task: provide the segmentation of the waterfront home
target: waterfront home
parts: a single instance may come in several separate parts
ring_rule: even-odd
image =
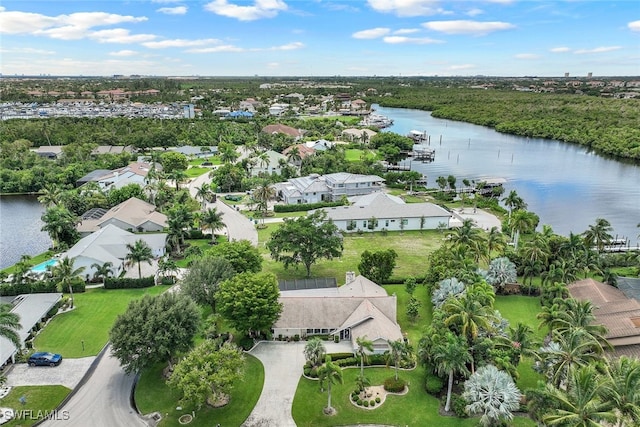
[[[93,171],[76,181],[76,187],[88,182],[97,182],[101,189],[107,190],[114,188],[119,188],[134,183],[144,187],[147,175],[152,168],[152,163],[139,161],[131,163],[125,167],[109,171],[101,170]],[[159,165],[156,165],[156,168],[160,169]]]
[[[301,204],[314,203],[328,201],[338,201],[344,196],[364,195],[381,190],[381,186],[385,179],[375,175],[364,175],[341,172],[332,174],[324,175],[312,174],[306,177],[292,178],[285,182],[273,184],[277,198],[287,204]]]
[[[378,192],[350,199],[354,203],[348,206],[341,206],[322,209],[327,212],[327,220],[331,220],[343,232],[378,231],[384,230],[391,231],[448,228],[452,216],[450,212],[443,208],[432,203],[405,203],[401,198],[382,192]]]
[[[397,295],[388,295],[385,289],[363,276],[348,272],[345,285],[338,287],[329,285],[324,287],[327,282],[323,281],[321,287],[314,286],[315,279],[310,279],[297,289],[281,290],[279,301],[283,307],[280,317],[273,326],[273,337],[310,337],[314,335],[332,335],[351,342],[354,354],[358,347],[356,339],[364,337],[373,342],[374,353],[383,353],[389,349],[388,341],[394,341],[404,338],[397,322]]]
[[[117,226],[118,228],[132,232],[161,232],[167,225],[167,216],[157,211],[155,205],[146,202],[137,198],[133,197],[107,210],[100,208],[93,208],[82,215],[81,221],[76,227],[82,238],[110,224]]]
[[[155,233],[135,234],[120,228],[113,224],[108,224],[95,232],[81,239],[60,258],[67,257],[74,260],[74,268],[86,267],[82,274],[87,278],[92,278],[95,272],[94,264],[102,265],[107,262],[111,262],[114,275],[117,277],[125,268],[125,259],[129,252],[127,245],[134,245],[136,241],[142,240],[151,248],[153,257],[157,259],[165,255],[167,233]]]
[[[374,137],[378,133],[370,129],[365,128],[361,129],[357,128],[349,128],[343,130],[341,134],[343,139],[349,141],[354,142],[368,143],[372,137]]]

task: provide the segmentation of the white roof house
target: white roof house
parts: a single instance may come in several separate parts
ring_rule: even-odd
[[[83,215],[82,220],[76,227],[83,237],[104,227],[110,223],[124,230],[142,232],[158,232],[163,230],[167,225],[167,219],[166,215],[156,211],[156,207],[152,204],[146,202],[137,198],[133,197],[113,207],[107,211],[99,209],[93,209]]]
[[[289,161],[286,156],[280,153],[276,152],[272,150],[268,150],[260,155],[266,155],[266,161],[263,161],[259,158],[255,159],[257,160],[254,166],[251,167],[250,172],[251,176],[257,176],[260,174],[279,174],[283,171],[280,162],[282,159],[285,163]]]
[[[281,291],[280,298],[283,308],[281,315],[274,327],[274,336],[309,336],[321,334],[331,334],[339,336],[341,340],[351,340],[354,352],[357,348],[356,339],[365,336],[374,343],[374,353],[382,353],[388,350],[388,342],[402,339],[403,335],[396,319],[397,311],[397,299],[395,295],[388,295],[385,289],[366,278],[348,273],[347,284],[337,287]]]
[[[10,312],[17,314],[20,318],[20,328],[17,332],[23,346],[29,335],[30,330],[39,322],[40,322],[62,297],[62,293],[37,293],[14,296],[9,302],[4,296],[1,301],[12,305]],[[6,338],[0,336],[0,367],[4,366],[8,361],[15,362],[14,358],[18,349]]]
[[[287,204],[297,204],[314,203],[326,201],[337,201],[343,196],[350,196],[370,194],[381,190],[381,184],[385,181],[381,177],[373,175],[363,175],[340,172],[332,174],[324,175],[312,174],[306,177],[292,178],[285,182],[274,184],[274,188],[278,197]]]
[[[449,222],[452,216],[450,212],[440,206],[430,203],[406,203],[398,197],[382,192],[377,192],[351,199],[353,205],[328,208],[323,208],[327,213],[327,220],[331,220],[342,231],[350,232],[361,231],[380,231],[384,229],[389,231],[433,229],[444,227],[449,228]]]
[[[62,256],[74,259],[74,268],[86,267],[82,274],[91,278],[95,271],[91,264],[97,264],[101,265],[110,261],[116,277],[124,268],[124,261],[128,253],[127,244],[133,245],[137,240],[142,240],[150,246],[154,258],[162,257],[165,253],[166,233],[135,234],[122,229],[112,224],[107,224],[106,226],[80,240]]]

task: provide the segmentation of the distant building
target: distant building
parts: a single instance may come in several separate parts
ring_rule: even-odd
[[[385,179],[375,175],[364,175],[341,172],[332,174],[324,175],[313,174],[305,177],[292,178],[285,182],[274,184],[273,187],[275,189],[277,197],[286,204],[301,204],[314,203],[326,201],[335,201],[339,200],[344,196],[352,196],[369,194],[381,190],[381,185]]]

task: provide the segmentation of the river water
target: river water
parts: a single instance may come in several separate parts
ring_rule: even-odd
[[[598,218],[604,218],[611,222],[615,235],[629,239],[632,246],[637,245],[640,229],[635,226],[640,223],[640,166],[605,158],[590,152],[581,146],[544,139],[534,139],[498,133],[491,128],[432,117],[430,113],[424,111],[374,106],[376,113],[386,116],[394,120],[394,124],[386,130],[405,135],[412,130],[426,131],[430,138],[430,146],[436,150],[436,157],[432,163],[410,162],[411,168],[427,176],[429,186],[436,187],[435,180],[440,176],[454,175],[457,179],[457,185],[461,187],[463,179],[505,178],[505,196],[511,190],[516,190],[528,205],[529,210],[539,215],[541,224],[551,225],[555,232],[567,236],[569,232],[582,233]]]
[[[579,146],[551,140],[533,139],[503,134],[486,127],[435,118],[425,111],[374,106],[377,113],[393,119],[395,124],[386,130],[405,135],[412,130],[425,131],[430,135],[430,145],[437,151],[433,163],[411,162],[411,167],[428,177],[429,186],[434,186],[438,176],[454,175],[461,186],[463,179],[480,180],[487,178],[506,178],[505,194],[514,189],[525,200],[529,209],[540,216],[541,224],[551,225],[557,234],[582,233],[599,218],[610,220],[616,236],[628,238],[633,246],[637,245],[640,231],[636,226],[640,221],[640,166],[609,159],[594,154]],[[0,196],[0,269],[16,263],[22,254],[35,255],[44,251],[52,244],[46,233],[40,231],[42,224],[40,217],[44,210],[35,197],[27,196]]]

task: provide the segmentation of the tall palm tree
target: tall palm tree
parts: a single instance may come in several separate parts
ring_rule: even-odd
[[[444,342],[437,343],[433,351],[433,359],[436,364],[436,370],[439,375],[448,375],[448,381],[447,396],[445,406],[445,410],[447,413],[450,409],[451,398],[454,376],[458,374],[468,375],[469,373],[466,364],[471,362],[472,357],[466,342],[463,337],[457,336],[450,332],[444,337]]]
[[[68,287],[70,294],[71,302],[70,307],[73,308],[74,304],[73,291],[72,287],[73,283],[81,274],[85,269],[85,267],[74,268],[74,259],[64,256],[52,269],[52,275],[54,279],[58,281],[62,289]]]
[[[611,233],[613,229],[609,221],[602,218],[597,218],[595,224],[589,226],[587,230],[582,235],[586,246],[589,248],[595,247],[600,252],[604,251],[604,247],[612,241],[613,237]]]
[[[386,353],[387,363],[393,362],[395,369],[395,379],[398,380],[398,371],[401,361],[411,355],[411,350],[409,346],[401,339],[399,339],[394,341],[388,340],[389,349]]]
[[[568,376],[568,383],[566,389],[556,388],[546,385],[547,394],[555,410],[543,417],[544,424],[553,426],[557,425],[571,427],[598,427],[610,422],[614,422],[616,418],[613,408],[613,402],[602,398],[605,386],[605,382],[593,366],[584,366],[571,369]]]
[[[640,425],[640,359],[623,356],[612,360],[606,365],[606,380],[604,385],[603,396],[606,401],[612,402],[618,419],[617,422],[619,427],[626,425]]]
[[[265,182],[253,191],[253,197],[257,203],[257,210],[261,211],[262,223],[264,226],[264,219],[266,215],[268,208],[268,203],[275,195],[275,189]]]
[[[366,351],[373,352],[373,342],[367,339],[366,335],[364,336],[356,338],[356,342],[357,348],[356,353],[360,358],[361,371],[360,374],[364,379],[364,364],[368,357]]]
[[[516,210],[513,214],[508,221],[512,231],[512,240],[514,244],[515,249],[518,250],[519,238],[520,234],[529,230],[533,229],[537,225],[536,220],[537,217],[531,212],[523,210]]]
[[[102,264],[95,263],[90,266],[95,270],[93,275],[94,279],[101,278],[103,286],[104,286],[106,278],[114,274],[113,267],[113,262],[106,262]]]
[[[324,357],[326,353],[326,349],[321,339],[317,337],[315,337],[307,341],[305,345],[304,351],[305,359],[313,365],[311,366],[316,366],[320,364]]]
[[[590,301],[582,301],[571,298],[562,300],[563,310],[559,313],[559,317],[555,323],[555,330],[562,334],[573,328],[580,328],[605,347],[611,348],[605,337],[607,331],[605,327],[594,323],[596,319],[593,313],[594,307]]]
[[[12,306],[11,304],[0,304],[0,337],[3,337],[9,340],[18,350],[23,346],[18,332],[21,328],[19,315],[11,312]]]
[[[521,251],[521,254],[524,260],[529,262],[532,264],[538,263],[545,268],[551,255],[548,238],[542,233],[535,233],[532,239],[524,244]]]
[[[467,252],[467,251],[474,255],[474,260],[477,262],[481,254],[486,252],[485,247],[486,243],[479,228],[474,227],[473,220],[468,218],[463,220],[463,222],[461,226],[451,230],[448,234],[448,244],[453,248],[460,248]]]
[[[201,200],[201,208],[203,211],[206,207],[207,202],[209,201],[213,192],[210,184],[205,182],[201,186],[196,188],[196,191],[195,198]]]
[[[151,249],[147,243],[144,240],[140,239],[133,244],[127,244],[126,247],[128,252],[125,258],[127,262],[127,265],[137,264],[139,276],[141,279],[141,262],[147,262],[152,265],[153,254]]]
[[[494,252],[498,252],[500,254],[503,252],[507,245],[506,241],[505,236],[498,228],[499,227],[493,226],[486,235],[486,241],[485,245],[486,249],[486,254],[485,258],[488,262],[492,257]]]
[[[47,184],[41,191],[42,194],[38,197],[38,201],[47,208],[58,205],[60,203],[61,195],[63,191],[58,185],[54,184]]]
[[[179,169],[175,169],[168,174],[168,178],[174,181],[175,189],[178,192],[180,188],[180,184],[184,182],[187,178],[187,174],[185,170]]]
[[[327,384],[327,389],[328,397],[327,406],[325,409],[325,413],[330,414],[335,411],[331,404],[331,391],[333,383],[343,383],[343,378],[342,371],[341,367],[335,364],[331,360],[331,356],[327,355],[325,359],[325,362],[318,371],[318,375],[321,382],[326,380]]]
[[[212,243],[215,243],[216,239],[215,235],[215,231],[224,227],[225,225],[222,219],[223,212],[218,212],[216,207],[204,211],[200,218],[201,227],[210,229],[211,231]]]
[[[502,200],[509,209],[509,218],[511,218],[512,212],[515,210],[523,210],[527,208],[527,205],[521,197],[517,193],[515,190],[511,190],[508,196],[504,197]]]

